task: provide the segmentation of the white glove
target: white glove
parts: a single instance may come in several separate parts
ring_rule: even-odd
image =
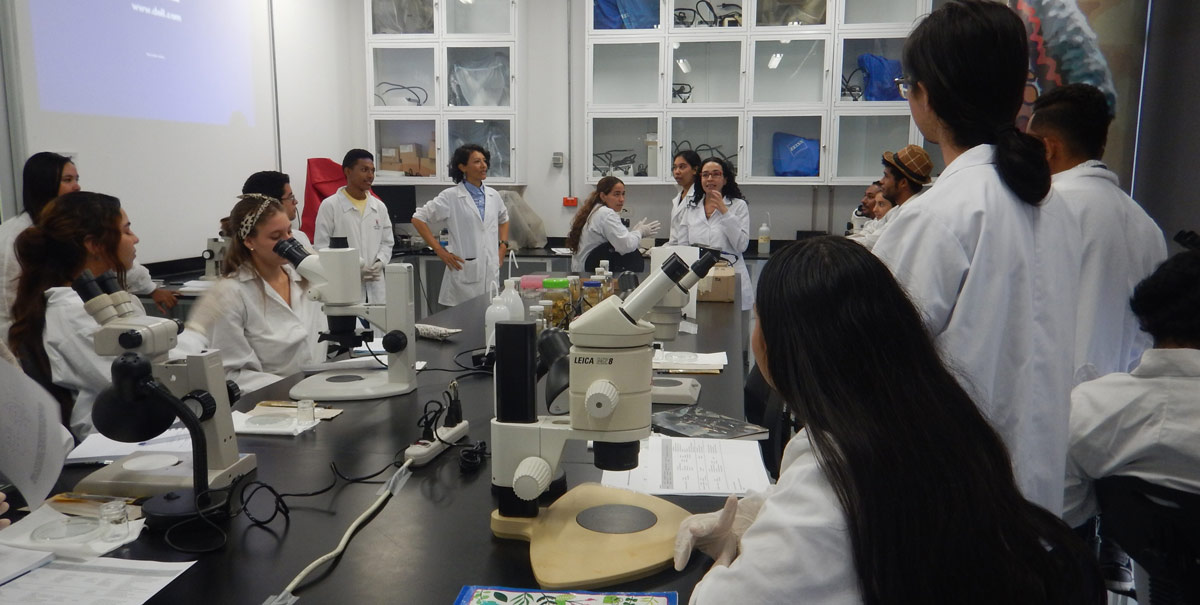
[[[377,259],[369,265],[364,266],[361,270],[361,275],[362,281],[377,281],[381,279],[382,275],[382,261]]]
[[[655,235],[659,232],[661,226],[659,221],[650,221],[644,217],[643,219],[633,226],[629,231],[637,231],[640,235],[640,237],[651,237]]]
[[[225,317],[234,304],[232,291],[231,293],[218,282],[196,300],[190,310],[184,327],[197,333],[206,339],[210,338],[213,328],[221,318]]]
[[[741,538],[756,517],[765,499],[764,494],[751,494],[739,501],[733,494],[728,497],[722,510],[715,512],[692,515],[682,522],[677,533],[674,554],[674,566],[677,571],[682,571],[690,558],[693,549],[697,549],[713,558],[715,566],[728,566],[739,553]]]

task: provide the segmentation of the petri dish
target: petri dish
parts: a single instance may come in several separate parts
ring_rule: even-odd
[[[98,519],[75,517],[59,519],[44,524],[33,530],[31,534],[31,540],[38,543],[83,543],[102,537],[105,532],[105,528]]]

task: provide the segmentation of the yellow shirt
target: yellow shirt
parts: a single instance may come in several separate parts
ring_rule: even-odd
[[[345,195],[359,212],[360,216],[364,216],[368,197],[367,195],[360,199],[354,197],[347,188],[343,188]]]

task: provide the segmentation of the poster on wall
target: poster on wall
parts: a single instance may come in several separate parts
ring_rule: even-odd
[[[1093,84],[1105,93],[1115,117],[1110,126],[1104,161],[1121,179],[1121,186],[1128,191],[1131,181],[1141,86],[1149,0],[1008,0],[1008,4],[1018,12],[1027,25],[1030,45],[1030,67],[1023,107],[1017,125],[1023,129],[1032,111],[1032,105],[1039,95],[1071,82]]]

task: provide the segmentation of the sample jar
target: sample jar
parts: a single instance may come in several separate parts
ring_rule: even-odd
[[[569,280],[565,278],[548,278],[543,281],[543,306],[549,301],[550,313],[549,326],[566,329],[574,316]]]

